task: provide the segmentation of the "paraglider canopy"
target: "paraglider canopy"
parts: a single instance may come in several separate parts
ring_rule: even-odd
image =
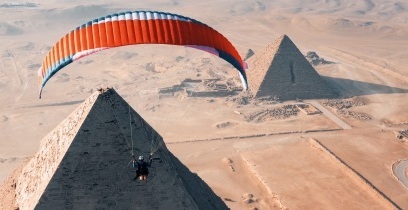
[[[233,45],[221,34],[207,25],[196,20],[176,14],[154,11],[134,11],[110,15],[87,22],[64,36],[53,46],[44,59],[38,73],[39,96],[41,99],[41,92],[48,80],[56,73],[64,67],[73,62],[81,58],[102,50],[121,46],[143,44],[164,44],[185,46],[205,51],[220,57],[228,62],[238,70],[242,83],[244,89],[247,90],[248,86],[245,72],[246,64],[242,59]]]

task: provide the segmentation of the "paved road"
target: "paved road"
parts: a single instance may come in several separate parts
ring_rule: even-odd
[[[404,184],[407,189],[408,187],[408,178],[405,172],[408,167],[408,159],[406,160],[405,160],[398,162],[396,166],[394,167],[393,168],[394,175],[397,176],[398,180],[399,180]]]
[[[310,103],[318,109],[325,115],[334,122],[338,125],[343,129],[349,129],[353,128],[351,126],[347,124],[343,121],[328,110],[316,101],[309,101],[309,103]]]

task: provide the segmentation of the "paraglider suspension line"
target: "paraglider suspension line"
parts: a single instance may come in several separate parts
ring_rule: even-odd
[[[129,118],[130,130],[131,146],[132,150],[131,153],[133,157],[134,155],[134,145],[132,131],[132,117],[130,108],[130,104],[129,106],[129,111],[128,109],[129,114]]]

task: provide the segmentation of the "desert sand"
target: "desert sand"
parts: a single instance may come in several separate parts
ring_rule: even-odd
[[[399,163],[404,164],[408,158],[407,136],[396,134],[408,129],[408,68],[406,64],[408,40],[408,3],[394,0],[378,1],[282,1],[179,1],[131,2],[102,0],[97,2],[53,0],[22,2],[0,0],[0,87],[2,91],[0,102],[0,181],[4,180],[17,168],[39,151],[40,141],[71,113],[99,87],[113,87],[163,138],[170,151],[191,171],[195,173],[232,209],[360,209],[364,208],[379,209],[408,208],[408,189],[406,185],[407,168],[397,169]],[[293,107],[300,101],[278,101],[246,100],[245,94],[218,88],[228,86],[239,87],[239,78],[232,66],[220,59],[207,53],[189,48],[165,46],[131,46],[103,51],[72,64],[54,76],[46,86],[41,101],[37,96],[36,72],[45,54],[58,39],[74,28],[92,19],[112,13],[135,10],[157,10],[181,14],[204,22],[223,34],[231,41],[244,58],[251,49],[255,56],[285,33],[304,55],[311,50],[330,63],[313,66],[322,78],[343,100],[329,101],[321,98],[302,101],[312,109],[317,102],[325,110],[309,115],[295,108],[284,117],[274,117],[274,110],[284,107]],[[251,74],[251,65],[246,73]]]

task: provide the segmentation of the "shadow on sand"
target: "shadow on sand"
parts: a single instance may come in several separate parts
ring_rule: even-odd
[[[224,90],[204,91],[191,91],[187,90],[188,97],[198,97],[209,98],[226,97],[239,95],[238,94],[242,91]]]
[[[83,100],[74,100],[76,101],[71,101],[55,103],[42,104],[38,105],[27,106],[23,106],[20,108],[33,108],[42,107],[55,106],[59,106],[74,105],[79,104],[85,101]]]
[[[365,95],[384,94],[408,93],[408,89],[393,87],[388,86],[379,84],[372,83],[353,80],[347,79],[322,76],[322,77],[330,87],[334,89],[338,93],[340,97],[344,97],[361,96]]]

